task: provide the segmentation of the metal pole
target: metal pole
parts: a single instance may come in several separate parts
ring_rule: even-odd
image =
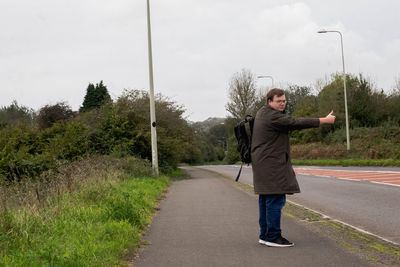
[[[156,124],[155,109],[154,94],[153,73],[152,54],[151,35],[150,12],[150,5],[149,0],[147,0],[147,13],[148,43],[148,47],[149,69],[149,74],[150,92],[149,96],[150,100],[150,121],[151,133],[152,155],[152,167],[154,175],[158,177],[159,175],[158,162],[157,141]]]
[[[346,81],[346,76],[344,58],[343,39],[341,32],[337,31],[337,33],[339,33],[341,41],[342,58],[343,72],[344,90],[345,111],[346,129],[347,151],[348,150],[349,152],[350,148],[350,144],[349,129],[348,110],[347,100]]]
[[[345,111],[346,129],[346,133],[347,151],[351,150],[350,149],[350,145],[349,126],[348,111],[346,85],[346,75],[345,71],[344,54],[343,43],[343,39],[342,35],[340,31],[332,30],[320,30],[322,31],[318,31],[318,33],[322,33],[335,32],[339,34],[340,35],[341,47],[342,55],[343,75],[344,87],[344,91]]]

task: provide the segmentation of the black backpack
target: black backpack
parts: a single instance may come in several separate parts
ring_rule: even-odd
[[[253,131],[254,121],[254,117],[250,115],[247,115],[244,120],[235,125],[234,129],[235,135],[236,138],[238,143],[237,148],[241,158],[242,163],[238,174],[235,180],[237,182],[240,176],[242,169],[243,163],[248,164],[248,166],[251,162],[251,142]]]

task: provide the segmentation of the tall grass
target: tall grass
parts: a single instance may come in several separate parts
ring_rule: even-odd
[[[10,196],[11,191],[19,195],[9,199],[2,198],[3,204],[0,219],[0,266],[80,266],[117,265],[121,263],[121,257],[130,249],[140,244],[141,233],[146,227],[155,211],[156,205],[170,181],[167,177],[156,178],[149,177],[150,168],[141,162],[131,159],[123,162],[108,158],[97,158],[95,163],[89,159],[69,171],[69,175],[56,178],[57,190],[40,191],[42,198],[36,196],[36,185],[26,183],[17,191],[18,186],[14,185],[13,189],[9,192],[3,185],[2,190]],[[30,192],[25,197],[23,192]],[[94,168],[89,163],[95,164]],[[128,162],[137,164],[132,165]]]
[[[72,192],[78,189],[89,181],[103,179],[109,179],[110,176],[126,173],[132,174],[134,176],[151,176],[150,163],[144,160],[132,157],[118,159],[108,156],[95,156],[74,162],[66,166],[55,171],[51,170],[44,172],[39,176],[34,179],[27,178],[18,182],[14,182],[8,183],[0,179],[0,189],[2,204],[0,210],[9,207],[16,207],[21,206],[33,208],[44,205],[49,197],[58,196],[66,192]]]

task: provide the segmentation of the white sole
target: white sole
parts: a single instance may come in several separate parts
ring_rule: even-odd
[[[278,244],[266,241],[259,239],[259,243],[270,247],[291,247],[295,245],[293,243],[288,245],[286,245]]]
[[[262,244],[266,245],[266,241],[262,240],[263,239],[259,239],[259,243]]]

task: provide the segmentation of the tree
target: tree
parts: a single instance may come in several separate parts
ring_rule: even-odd
[[[370,83],[360,74],[356,81],[355,86],[350,89],[348,95],[349,100],[348,107],[349,114],[351,114],[351,119],[353,126],[369,127],[377,125],[374,119],[375,109],[375,104],[372,97],[373,93]]]
[[[226,119],[225,118],[209,117],[209,118],[203,121],[196,122],[192,122],[191,125],[192,128],[196,131],[200,132],[205,132],[209,130],[211,128],[217,125],[222,124],[223,124]]]
[[[287,104],[286,109],[289,114],[300,117],[312,116],[317,110],[317,103],[316,96],[311,93],[311,88],[306,86],[290,85],[286,92],[286,97],[288,101]]]
[[[97,103],[96,99],[95,86],[91,83],[89,83],[88,88],[87,86],[86,93],[82,106],[79,110],[81,112],[83,112],[89,110],[94,107],[96,107]]]
[[[108,105],[105,105],[99,110],[104,114],[100,116],[100,124],[93,133],[91,140],[98,146],[97,150],[103,153],[109,153],[116,149],[123,150],[125,154],[136,155],[151,160],[151,141],[149,107],[149,96],[147,91],[131,90],[133,91],[127,91],[113,103]],[[176,167],[178,163],[185,159],[190,161],[192,157],[191,152],[195,153],[194,157],[197,157],[199,151],[191,148],[194,144],[193,131],[183,116],[184,108],[168,98],[158,93],[155,98],[157,125],[158,149],[159,162],[161,171],[167,172]]]
[[[234,74],[230,81],[229,88],[229,101],[226,106],[226,110],[236,119],[239,120],[243,118],[249,114],[254,115],[256,108],[256,104],[257,100],[255,84],[254,75],[248,70],[242,68],[241,72]]]
[[[388,109],[387,98],[383,91],[379,92],[376,90],[371,82],[364,78],[362,74],[357,75],[347,74],[346,79],[347,90],[348,108],[350,126],[355,127],[372,127],[377,126],[388,119],[389,115]],[[334,110],[337,117],[334,125],[344,126],[344,97],[342,76],[340,74],[332,75],[332,81],[323,88],[318,95],[319,107],[319,116],[328,113],[332,109]]]
[[[400,125],[400,76],[395,77],[395,84],[392,89],[388,97],[387,96],[388,114],[389,118],[387,118],[395,124]]]
[[[225,160],[228,164],[233,164],[239,161],[240,161],[240,154],[237,150],[237,141],[235,137],[233,135],[229,137],[228,142],[227,154]]]
[[[332,75],[330,83],[324,86],[322,90],[318,93],[318,115],[320,116],[328,114],[331,110],[334,110],[336,116],[335,125],[340,128],[345,126],[345,117],[344,94],[342,74],[337,73]],[[351,102],[349,97],[353,88],[357,87],[357,78],[356,78],[350,74],[346,74],[346,81],[348,101],[348,107]],[[351,119],[351,115],[349,112],[349,122]]]
[[[21,123],[32,124],[35,115],[33,110],[29,108],[23,106],[19,106],[17,102],[17,101],[14,100],[10,106],[1,107],[0,110],[0,128],[8,124],[16,124]]]
[[[60,121],[64,121],[69,119],[73,117],[74,113],[69,105],[65,102],[60,102],[53,105],[47,105],[45,106],[40,109],[36,120],[40,129],[43,129],[51,127],[55,122]]]
[[[399,96],[400,92],[400,75],[396,77],[395,78],[395,84],[393,88],[393,92],[398,94]]]
[[[95,86],[91,83],[88,85],[82,106],[79,110],[80,112],[84,112],[94,108],[98,108],[102,106],[105,103],[110,101],[111,99],[106,86],[103,83],[103,81],[99,81],[101,82],[95,85],[97,86]]]

